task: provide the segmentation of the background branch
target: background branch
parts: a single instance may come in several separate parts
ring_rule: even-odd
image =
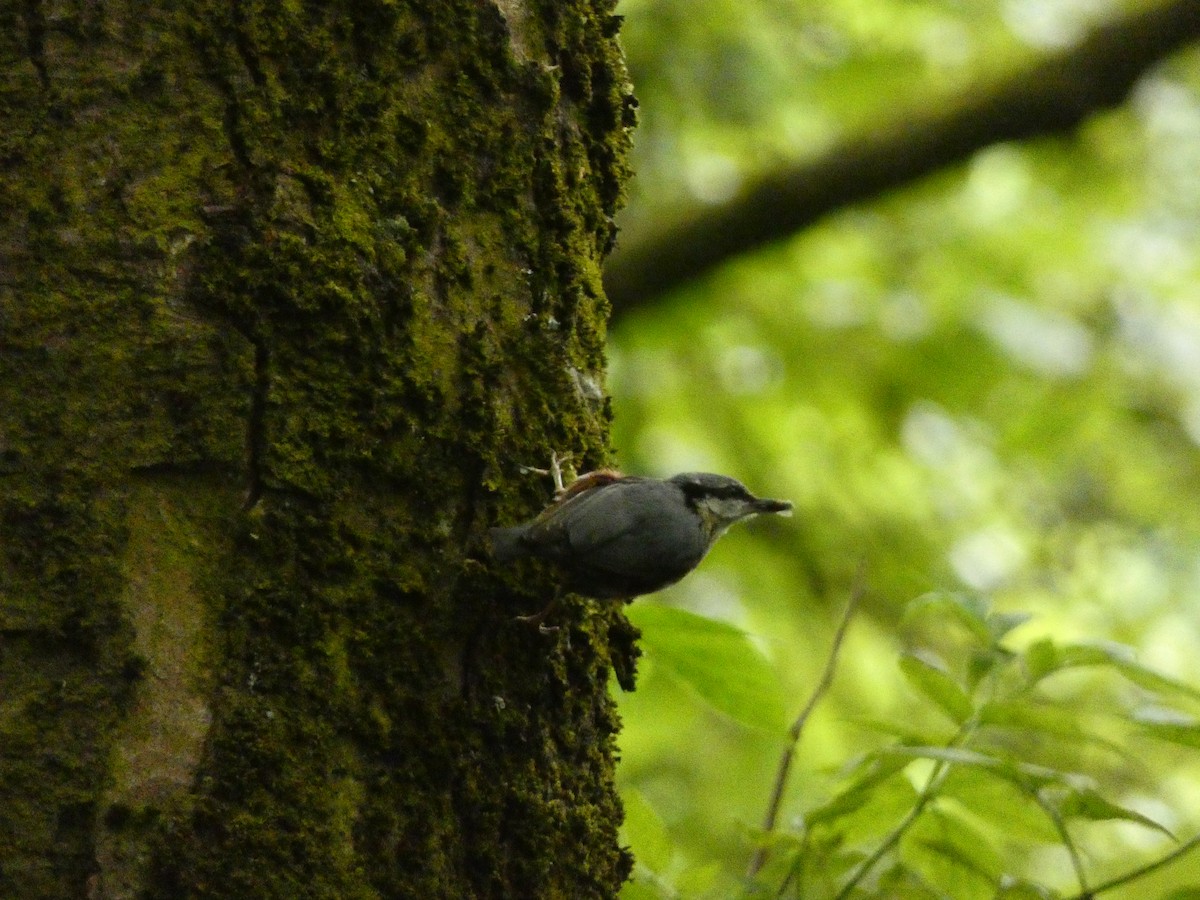
[[[764,841],[753,854],[747,870],[747,878],[753,878],[767,861],[768,849],[766,841],[774,830],[786,787],[793,759],[805,726],[816,706],[832,685],[838,658],[849,626],[865,591],[865,564],[860,563],[846,608],[836,630],[823,672],[804,707],[788,731],[788,742],[783,752],[763,823]]]
[[[605,286],[617,317],[712,270],[729,259],[788,236],[830,212],[875,197],[962,160],[988,145],[1069,131],[1094,112],[1120,104],[1141,75],[1167,55],[1200,37],[1200,4],[1194,0],[1177,0],[1118,19],[1096,29],[1075,47],[1045,57],[1018,74],[991,87],[974,91],[943,111],[897,122],[836,147],[819,159],[771,173],[749,186],[727,203],[701,209],[643,241],[618,248],[605,269]]]

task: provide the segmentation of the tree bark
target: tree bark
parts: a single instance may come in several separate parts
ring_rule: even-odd
[[[763,176],[723,204],[695,209],[637,242],[623,244],[605,269],[605,285],[617,318],[699,278],[736,257],[792,235],[834,211],[869,200],[969,158],[974,153],[990,145],[1069,131],[1093,114],[1122,102],[1147,69],[1184,45],[1200,39],[1200,4],[1193,0],[1172,0],[1118,18],[1096,29],[1076,46],[1048,55],[1001,83],[975,86],[958,101],[931,113],[910,112],[872,132],[835,145],[819,157]]]
[[[609,0],[431,0],[261,4],[195,0],[179,5],[31,0],[1,11],[0,364],[0,897],[614,897],[631,863],[616,841],[621,810],[612,783],[616,715],[606,687],[612,665],[631,678],[634,634],[618,611],[567,603],[550,636],[511,621],[541,606],[552,586],[539,569],[492,572],[483,545],[487,526],[528,517],[549,497],[549,486],[518,472],[559,450],[590,466],[604,461],[609,412],[602,388],[606,304],[598,277],[623,181],[633,111]]]

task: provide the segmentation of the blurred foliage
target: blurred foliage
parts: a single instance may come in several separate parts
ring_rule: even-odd
[[[968,163],[872,205],[852,208],[615,323],[610,346],[618,457],[624,469],[658,475],[696,468],[736,475],[757,493],[794,500],[797,515],[735,528],[689,580],[629,608],[647,650],[637,692],[623,695],[622,784],[638,876],[625,898],[769,896],[854,897],[1046,897],[1079,893],[1078,867],[1093,886],[1161,856],[1200,830],[1200,706],[1190,685],[1200,685],[1200,50],[1176,56],[1144,79],[1128,103],[1062,139],[987,148]],[[708,0],[623,0],[624,38],[643,112],[634,195],[622,225],[628,234],[663,227],[667,210],[720,202],[748,175],[827,150],[840,137],[951,97],[991,74],[1007,73],[1136,3],[1117,0]],[[775,834],[759,833],[787,726],[814,687],[860,560],[871,587],[843,650],[834,686],[805,729]],[[1104,897],[1199,896],[1200,852]],[[771,860],[753,885],[743,877],[757,841],[770,840]],[[848,894],[846,883],[916,809],[918,813]]]

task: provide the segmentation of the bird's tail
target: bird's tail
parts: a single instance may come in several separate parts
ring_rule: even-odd
[[[499,563],[506,563],[518,558],[528,555],[521,539],[526,529],[522,526],[513,527],[492,527],[489,531],[493,559]]]

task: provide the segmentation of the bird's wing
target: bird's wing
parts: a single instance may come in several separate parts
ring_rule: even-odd
[[[650,479],[633,481],[627,479],[579,498],[581,506],[576,513],[566,517],[566,536],[570,554],[590,568],[616,573],[647,570],[686,572],[702,558],[706,544],[697,518],[683,503],[675,486]]]
[[[648,481],[632,477],[574,494],[543,512],[529,527],[525,540],[550,554],[584,552],[604,544],[638,527],[638,509],[645,505],[639,500],[650,499],[642,496]]]

